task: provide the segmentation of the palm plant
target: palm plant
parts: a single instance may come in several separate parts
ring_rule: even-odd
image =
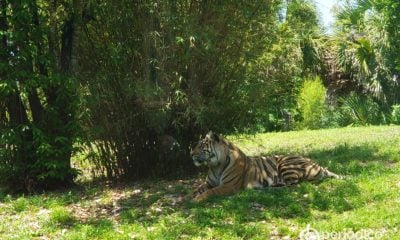
[[[400,90],[398,78],[400,68],[396,64],[396,59],[399,58],[394,52],[398,51],[399,46],[390,42],[400,43],[398,39],[393,39],[392,35],[398,35],[398,28],[392,26],[400,14],[400,2],[392,0],[357,0],[348,2],[336,15],[337,25],[336,34],[337,48],[336,57],[338,66],[345,72],[367,92],[372,93],[375,98],[379,100],[381,104],[389,106],[399,101],[399,97],[397,93]],[[397,12],[393,11],[397,9]]]
[[[370,125],[375,125],[381,123],[382,119],[382,116],[379,105],[370,97],[366,96],[360,96],[353,92],[349,96],[339,99],[339,101],[342,105],[339,112],[339,124],[343,126],[350,125],[350,124],[363,126]]]

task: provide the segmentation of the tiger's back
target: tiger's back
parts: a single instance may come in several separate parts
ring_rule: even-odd
[[[273,156],[249,157],[247,159],[249,166],[246,173],[244,187],[251,188],[269,187],[286,186],[296,184],[302,181],[317,181],[328,177],[341,178],[341,177],[320,166],[309,158],[298,156],[279,156],[275,155]]]

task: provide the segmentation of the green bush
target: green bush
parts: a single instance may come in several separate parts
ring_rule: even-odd
[[[400,124],[400,105],[393,105],[392,107],[393,109],[391,115],[391,119],[392,123],[396,124]]]
[[[298,102],[299,110],[302,116],[302,121],[298,124],[298,128],[303,129],[317,129],[325,127],[328,124],[324,117],[326,114],[327,110],[325,102],[325,98],[326,90],[320,78],[316,77],[315,79],[309,79],[305,80],[299,94],[298,98]]]
[[[346,97],[338,99],[340,104],[339,111],[339,117],[338,121],[341,126],[355,125],[358,126],[375,125],[383,123],[384,118],[381,110],[379,106],[371,97],[358,95],[353,92]]]

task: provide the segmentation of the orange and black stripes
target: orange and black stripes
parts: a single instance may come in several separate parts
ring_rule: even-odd
[[[241,150],[225,139],[210,132],[207,134],[206,138],[199,142],[191,151],[192,158],[196,166],[205,165],[209,167],[206,183],[199,187],[194,194],[195,198],[200,201],[211,195],[215,195],[233,193],[244,188],[258,188],[284,186],[296,184],[302,181],[313,181],[320,180],[327,177],[342,178],[320,166],[309,158],[298,156],[269,156],[247,157]]]
[[[301,181],[311,181],[320,180],[326,177],[338,177],[337,175],[332,173],[315,163],[311,159],[299,156],[265,156],[261,157],[251,157],[247,160],[251,162],[254,169],[248,179],[256,180],[259,183],[254,185],[266,187],[288,185],[296,184]]]

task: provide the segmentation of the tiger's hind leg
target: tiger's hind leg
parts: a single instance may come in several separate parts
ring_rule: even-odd
[[[276,188],[283,187],[289,186],[287,184],[281,175],[279,175],[279,177],[275,179],[274,180],[274,184],[273,184],[270,186]]]
[[[285,186],[292,187],[297,186],[300,181],[300,179],[289,179],[285,180],[286,184]]]
[[[303,175],[302,171],[296,171],[291,170],[287,171],[282,174],[282,178],[285,185],[286,186],[292,186],[296,185],[303,179]]]
[[[323,180],[327,178],[343,179],[343,177],[332,172],[331,172],[325,168],[320,166],[316,164],[315,163],[311,170],[310,169],[306,175],[304,180],[315,182],[318,182]]]

